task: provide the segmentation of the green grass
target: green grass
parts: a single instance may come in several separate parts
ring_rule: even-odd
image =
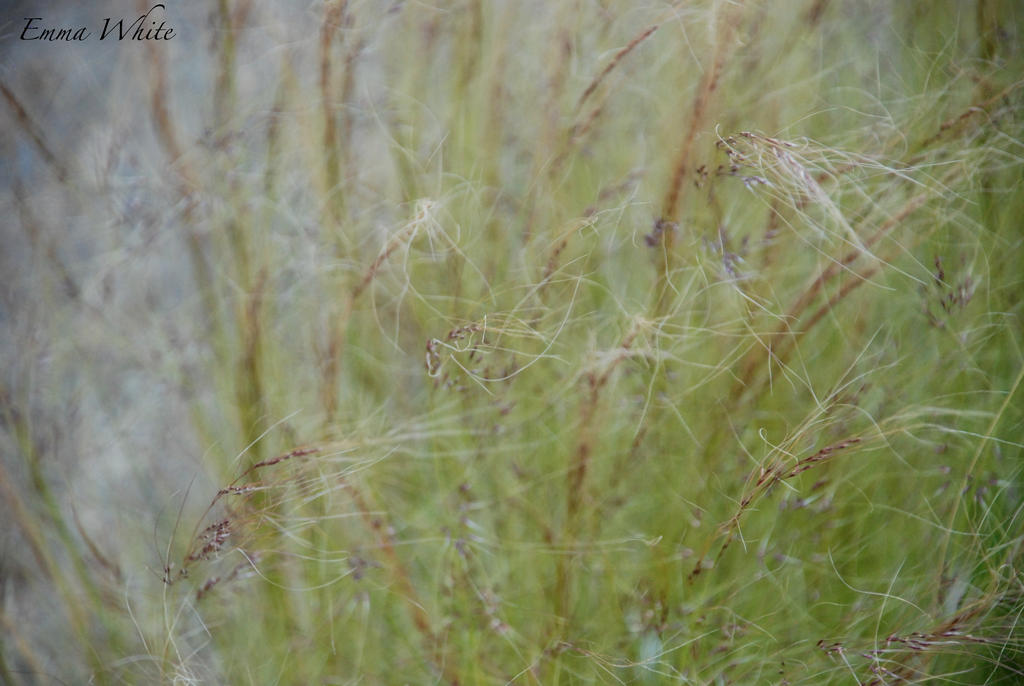
[[[1024,678],[1024,504],[1021,477],[1024,428],[1022,19],[1015,3],[780,3],[483,2],[421,3],[331,2],[286,15],[267,5],[221,1],[204,15],[168,14],[182,24],[180,41],[119,48],[105,91],[68,126],[30,85],[37,64],[67,65],[89,53],[39,51],[4,75],[7,171],[3,263],[0,511],[7,523],[0,562],[0,681],[12,683],[467,684],[1013,684]],[[49,96],[71,102],[76,84]]]

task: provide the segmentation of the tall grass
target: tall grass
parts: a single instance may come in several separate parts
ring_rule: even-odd
[[[303,8],[224,0],[199,10],[169,7],[179,39],[117,48],[7,46],[3,85],[5,136],[0,498],[3,520],[0,680],[6,683],[784,684],[1017,683],[1024,679],[1023,304],[1024,131],[1020,9],[1012,2],[609,3],[605,1],[400,3],[333,0]],[[37,88],[40,68],[87,76]]]

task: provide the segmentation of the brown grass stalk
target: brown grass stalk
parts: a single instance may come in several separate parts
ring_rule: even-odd
[[[570,223],[567,229],[565,229],[556,241],[550,253],[543,273],[542,282],[547,282],[552,276],[558,267],[560,254],[568,247],[570,239],[576,234],[586,227],[591,225],[590,221],[586,219],[577,219]]]
[[[31,246],[35,249],[39,249],[52,266],[60,281],[62,289],[67,296],[73,300],[81,300],[81,289],[59,253],[57,243],[49,232],[37,219],[31,207],[20,179],[15,179],[11,187],[20,220],[18,224],[25,234]]]
[[[263,443],[257,440],[264,430],[266,421],[266,405],[264,389],[262,365],[263,355],[263,300],[267,285],[267,275],[265,269],[261,269],[238,317],[242,345],[241,354],[238,360],[238,373],[235,377],[236,402],[238,407],[240,426],[247,444],[251,445],[250,449],[257,458],[261,454]]]
[[[748,486],[741,498],[735,513],[727,520],[719,525],[716,530],[705,542],[694,567],[687,578],[691,583],[703,572],[711,549],[718,540],[723,541],[714,559],[718,560],[733,541],[741,519],[759,499],[771,491],[776,485],[833,459],[838,453],[863,442],[862,437],[850,437],[825,447],[808,456],[789,463],[778,460],[759,468],[756,478],[752,475],[748,480]]]
[[[171,584],[188,577],[196,564],[221,557],[226,551],[244,548],[249,533],[246,525],[260,520],[261,507],[251,511],[249,499],[267,490],[269,481],[252,479],[259,472],[278,465],[321,453],[324,446],[304,446],[251,465],[234,480],[217,492],[197,524],[177,570],[165,565],[165,583]],[[398,594],[403,600],[413,626],[422,637],[429,654],[431,669],[449,684],[459,684],[460,680],[454,666],[445,654],[441,638],[435,631],[425,607],[397,550],[397,543],[393,530],[365,490],[360,488],[349,478],[340,478],[340,484],[349,495],[367,527],[374,537],[376,546],[386,558]],[[249,562],[234,568],[224,576],[211,576],[196,591],[197,600],[203,598],[216,587],[236,577]],[[227,513],[203,528],[199,528],[224,498],[240,498],[243,504],[230,507]],[[259,553],[247,552],[247,557],[253,558]]]
[[[4,463],[0,460],[0,494],[6,507],[10,508],[11,519],[9,523],[17,526],[22,533],[23,539],[34,559],[40,573],[50,580],[54,579],[54,563],[47,551],[47,543],[37,523],[38,519],[25,504],[18,489],[13,486],[13,482],[6,470]]]
[[[208,518],[220,501],[226,497],[241,497],[246,499],[267,489],[265,482],[254,481],[250,478],[260,470],[285,462],[320,453],[323,448],[316,446],[303,446],[273,457],[262,460],[250,466],[225,487],[219,489],[196,524],[177,571],[173,571],[169,558],[164,565],[164,583],[171,584],[189,575],[192,563],[210,558],[215,554],[219,554],[223,551],[225,543],[230,536],[233,540],[232,549],[239,548],[242,544],[239,524],[259,511],[259,506],[254,511],[251,507],[246,514],[236,511],[201,530],[199,528]],[[211,545],[219,535],[220,541],[215,545]]]
[[[169,91],[167,73],[162,52],[156,41],[145,41],[149,68],[150,100],[150,111],[157,140],[175,173],[177,190],[184,203],[182,222],[186,232],[185,238],[189,261],[199,293],[202,310],[208,325],[208,338],[212,343],[219,339],[224,329],[214,285],[214,272],[206,257],[206,242],[198,229],[195,215],[202,186],[199,177],[184,156],[166,95]],[[139,0],[140,12],[145,13],[148,9],[145,0]]]
[[[460,682],[458,673],[449,656],[444,653],[443,642],[432,626],[430,617],[413,584],[410,575],[396,549],[396,541],[393,531],[364,490],[360,489],[349,479],[341,479],[342,485],[349,493],[365,524],[375,537],[377,546],[385,556],[394,581],[398,587],[397,594],[403,599],[413,625],[420,634],[429,653],[434,672],[452,686],[457,686]]]
[[[585,480],[593,445],[594,435],[593,423],[600,403],[601,392],[620,363],[629,356],[632,346],[640,331],[640,324],[636,321],[616,349],[617,353],[601,370],[592,370],[585,375],[586,392],[580,408],[580,425],[578,442],[572,458],[568,476],[568,495],[567,506],[568,520],[571,524],[578,516],[584,497]]]
[[[600,369],[594,369],[585,374],[585,393],[580,406],[580,418],[577,444],[571,455],[567,474],[566,521],[563,535],[566,539],[565,544],[572,548],[580,523],[581,513],[585,499],[586,478],[592,454],[595,437],[594,422],[600,405],[601,393],[617,366],[629,356],[631,348],[640,330],[640,322],[636,321],[617,348],[617,354]],[[569,621],[570,585],[570,574],[571,556],[563,555],[557,561],[556,580],[553,590],[553,597],[558,617],[565,621]]]
[[[994,104],[1004,99],[1024,85],[1024,80],[1019,80],[983,101],[969,107],[959,115],[946,120],[941,124],[937,132],[920,144],[920,148],[926,148],[938,140],[949,131],[959,128],[976,115],[989,113],[988,109]]]
[[[698,132],[704,124],[712,97],[718,85],[729,54],[727,48],[732,41],[738,21],[734,14],[736,10],[729,12],[720,10],[721,1],[715,7],[716,16],[715,43],[712,64],[705,70],[692,105],[689,124],[673,169],[674,169],[663,203],[661,217],[663,221],[675,221],[681,192],[691,165],[690,160],[694,143]],[[671,233],[666,232],[665,242],[671,243]]]
[[[542,138],[535,157],[539,161],[552,150],[556,151],[546,169],[547,177],[552,180],[557,178],[574,147],[579,144],[594,127],[605,110],[605,102],[598,102],[584,117],[579,118],[584,106],[605,79],[630,53],[647,39],[660,27],[661,23],[657,23],[648,27],[635,36],[629,43],[618,50],[606,66],[591,81],[578,98],[572,113],[573,122],[560,139],[555,133],[557,117],[553,114],[548,118],[551,123],[550,134]],[[558,69],[553,71],[550,90],[553,94],[550,108],[552,113],[557,112],[557,99],[564,86],[565,75],[568,71],[566,64],[572,50],[567,37],[560,38],[562,47],[559,52]],[[534,207],[539,188],[534,188],[528,201],[529,214],[525,236],[528,239],[532,231]]]
[[[214,92],[214,108],[216,125],[226,131],[232,113],[235,109],[236,92],[235,85],[235,70],[236,42],[238,26],[235,21],[236,16],[230,11],[229,0],[218,0],[217,6],[219,31],[218,35],[219,59],[219,65]]]
[[[42,132],[24,106],[9,87],[0,81],[0,92],[15,116],[15,120],[31,141],[45,163],[54,173],[62,184],[67,182],[69,174],[62,162],[58,159],[45,139]]]
[[[166,95],[169,91],[167,72],[163,53],[155,41],[146,41],[146,45],[149,68],[150,98],[150,110],[158,140],[160,144],[177,174],[182,197],[189,202],[188,207],[194,207],[194,195],[201,187],[199,180],[191,166],[184,157],[183,150]],[[143,13],[148,9],[144,0],[140,0],[138,5]]]
[[[366,269],[361,278],[352,288],[345,298],[342,310],[330,332],[327,344],[320,354],[322,373],[321,399],[325,412],[325,421],[329,423],[335,415],[337,408],[338,385],[342,359],[350,321],[359,298],[370,286],[380,269],[390,256],[404,244],[411,240],[427,218],[429,210],[428,206],[421,204],[414,219],[392,237],[371,265]]]
[[[344,198],[341,188],[342,168],[346,155],[343,150],[348,147],[349,119],[343,109],[338,113],[333,88],[333,64],[331,53],[335,34],[341,29],[349,28],[351,21],[347,0],[333,0],[326,5],[320,33],[319,52],[319,84],[322,101],[324,127],[323,138],[325,187],[329,200],[326,205],[330,212],[329,217],[333,223],[340,222]],[[346,64],[343,86],[343,98],[347,96],[352,87],[354,52],[350,51]],[[340,115],[343,122],[339,133],[338,119]]]
[[[785,362],[799,338],[804,335],[853,290],[879,272],[881,267],[888,260],[880,260],[867,270],[853,274],[827,302],[816,310],[798,332],[792,327],[819,295],[825,284],[844,271],[848,271],[852,264],[926,203],[931,196],[930,192],[923,192],[909,199],[892,217],[881,223],[859,248],[851,251],[837,261],[832,261],[792,304],[786,314],[783,323],[773,332],[765,337],[764,344],[747,355],[738,381],[734,387],[731,396],[734,400],[748,390],[756,372],[766,357],[781,364]],[[947,131],[961,126],[975,115],[988,112],[989,107],[1024,86],[1024,79],[1011,84],[995,95],[968,108],[960,114],[944,121],[933,135],[920,144],[919,148],[926,148],[941,138]],[[818,183],[857,168],[855,163],[850,163],[826,175],[823,171],[817,178]],[[774,211],[769,220],[770,226],[776,220]],[[803,199],[798,208],[805,206],[810,199]]]
[[[618,50],[602,71],[591,81],[578,98],[575,108],[576,113],[580,112],[587,99],[594,93],[603,81],[619,64],[626,56],[655,32],[661,24],[653,24],[639,33],[625,46]]]
[[[84,561],[57,502],[42,473],[41,457],[44,453],[33,433],[31,425],[11,404],[7,389],[0,387],[0,409],[3,413],[3,421],[12,432],[28,468],[32,487],[43,506],[45,514],[42,518],[27,506],[0,462],[0,494],[13,511],[13,517],[23,533],[41,573],[53,583],[72,630],[85,645],[90,645],[91,639],[90,619],[81,598],[81,589],[98,607],[101,602],[101,594]],[[80,588],[76,588],[71,579],[63,572],[57,559],[50,553],[41,523],[48,518],[71,561]],[[100,661],[96,651],[90,650],[87,657],[93,672],[94,683],[107,683],[104,666]],[[101,614],[100,618],[109,629],[108,617]]]
[[[283,58],[277,85],[274,102],[268,121],[266,136],[266,158],[263,187],[263,193],[265,198],[272,200],[275,195],[277,187],[277,178],[281,140],[281,131],[282,117],[292,96],[289,89],[294,78],[294,67],[290,56],[286,54]],[[269,214],[271,210],[271,203],[267,203],[265,211]],[[264,223],[270,223],[265,218]]]
[[[729,48],[738,24],[737,9],[722,10],[721,5],[726,3],[715,3],[715,40],[712,64],[705,69],[692,105],[689,122],[673,170],[663,203],[660,217],[655,223],[655,235],[661,247],[661,258],[657,262],[657,282],[654,314],[659,317],[666,313],[670,292],[669,280],[675,268],[675,255],[674,246],[680,197],[690,169],[692,153],[698,131],[703,127],[713,95],[716,90],[730,53]]]
[[[877,228],[863,243],[863,247],[851,251],[838,260],[833,260],[792,303],[779,327],[764,338],[763,345],[751,351],[741,364],[742,371],[732,393],[734,399],[739,397],[748,389],[765,356],[769,357],[769,363],[783,364],[788,357],[799,338],[806,334],[836,305],[858,286],[879,272],[886,260],[877,260],[874,265],[859,273],[853,272],[847,282],[797,330],[793,327],[812,303],[816,300],[826,284],[843,271],[849,271],[852,264],[926,203],[930,196],[927,191],[913,197],[894,215],[880,224]]]
[[[867,686],[880,686],[899,683],[917,683],[927,676],[928,664],[940,655],[949,653],[954,650],[961,651],[970,646],[1004,646],[1007,637],[1002,636],[994,638],[971,633],[979,628],[979,621],[991,608],[991,598],[984,597],[967,605],[952,617],[924,631],[917,631],[906,634],[891,633],[886,637],[882,647],[877,647],[862,653],[863,657],[870,661],[868,668],[870,679],[863,682]],[[1017,673],[1019,679],[1024,673],[1013,669],[1012,663],[1008,662],[1002,666]],[[836,643],[826,646],[820,640],[819,647],[835,650]]]
[[[32,679],[16,682],[13,675],[17,673],[28,677],[37,676],[41,678],[48,672],[44,667],[42,658],[38,656],[31,644],[22,634],[20,623],[13,620],[0,605],[0,626],[3,630],[3,634],[0,640],[0,677],[4,684],[27,683],[36,683]],[[11,643],[18,652],[28,670],[13,672],[6,662],[3,648]]]

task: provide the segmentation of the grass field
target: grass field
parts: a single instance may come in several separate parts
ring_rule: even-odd
[[[142,14],[134,3],[19,3],[1,15],[2,227],[0,258],[0,682],[14,684],[1015,684],[1024,682],[1024,11],[1016,1],[617,2],[605,0],[280,3],[225,0],[155,10],[177,33],[170,41],[51,43],[19,40],[29,11],[54,24],[102,26],[104,16]]]

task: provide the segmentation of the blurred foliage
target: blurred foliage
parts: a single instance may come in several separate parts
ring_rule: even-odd
[[[2,516],[0,680],[11,683],[530,683],[1017,683],[1024,669],[1022,519],[1022,100],[1021,9],[1013,2],[656,3],[455,1],[441,5],[332,0],[306,8],[226,0],[165,11],[178,36],[164,43],[15,46],[12,13],[4,46],[4,283],[0,305],[0,510]]]

